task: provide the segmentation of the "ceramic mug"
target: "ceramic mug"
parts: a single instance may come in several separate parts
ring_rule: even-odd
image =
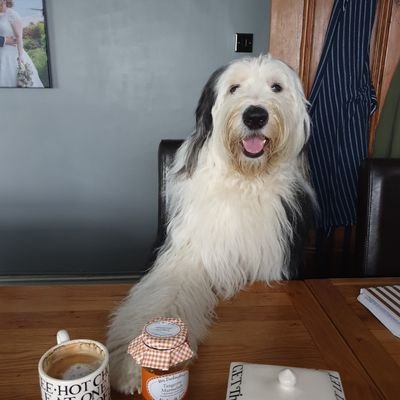
[[[97,341],[86,339],[81,339],[71,340],[66,330],[60,330],[57,334],[57,344],[46,352],[41,358],[38,365],[40,383],[41,395],[42,400],[111,400],[110,394],[109,375],[109,357],[108,352],[105,346]]]

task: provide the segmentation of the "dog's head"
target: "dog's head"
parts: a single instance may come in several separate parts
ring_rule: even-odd
[[[272,166],[298,157],[308,139],[309,133],[309,118],[307,112],[307,104],[300,81],[296,73],[283,62],[268,56],[262,56],[258,58],[246,58],[238,60],[214,72],[203,89],[196,112],[196,129],[189,141],[185,169],[190,175],[196,166],[201,148],[208,142],[220,159],[240,173],[254,175],[268,171]]]

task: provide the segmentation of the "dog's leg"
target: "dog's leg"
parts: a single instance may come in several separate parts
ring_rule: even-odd
[[[164,255],[157,260],[154,268],[135,286],[131,290],[129,295],[114,313],[108,335],[107,346],[110,352],[110,377],[112,386],[121,393],[129,394],[140,388],[140,369],[127,352],[128,343],[141,333],[143,326],[150,320],[160,316],[181,318],[188,327],[190,345],[195,352],[199,341],[203,340],[207,332],[208,327],[213,316],[213,312],[217,299],[207,274],[200,264],[193,264],[193,260],[178,259],[174,256],[169,257]]]

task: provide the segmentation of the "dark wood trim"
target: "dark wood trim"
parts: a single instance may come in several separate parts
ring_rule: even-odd
[[[393,7],[393,0],[380,0],[377,5],[375,25],[374,30],[374,34],[371,58],[371,77],[376,93],[378,100],[381,99],[383,78],[385,70],[385,64],[388,47],[388,42],[391,23],[391,19]],[[377,109],[371,119],[369,137],[369,145],[368,143],[369,154],[372,155],[375,138],[376,130],[383,102],[384,101],[378,101]]]
[[[314,25],[314,20],[316,0],[304,0],[303,13],[303,19],[301,39],[300,57],[299,64],[299,74],[302,81],[304,89],[306,96],[308,96],[312,84],[310,75],[313,49]]]

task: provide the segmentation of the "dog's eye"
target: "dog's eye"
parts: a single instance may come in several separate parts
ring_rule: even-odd
[[[271,88],[274,93],[278,93],[282,91],[283,89],[281,85],[277,83],[274,83],[271,87]]]
[[[236,85],[232,85],[229,90],[230,93],[232,94],[241,86],[237,84]]]

